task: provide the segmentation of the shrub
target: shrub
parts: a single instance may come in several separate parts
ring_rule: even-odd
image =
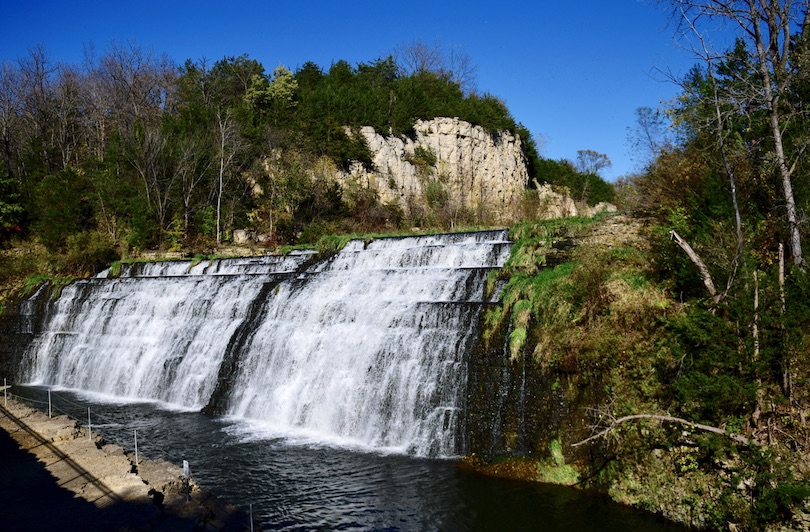
[[[76,274],[92,274],[99,271],[114,261],[120,258],[113,241],[105,235],[95,232],[83,232],[67,237],[64,254],[59,257],[60,268],[64,271]]]

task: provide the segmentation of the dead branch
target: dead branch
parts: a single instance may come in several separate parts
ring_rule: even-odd
[[[670,234],[675,243],[685,251],[687,255],[697,268],[710,295],[715,303],[719,302],[722,296],[718,294],[709,271],[705,264],[700,257],[686,241],[675,231],[671,229]]]
[[[736,442],[746,445],[752,442],[746,438],[738,434],[730,433],[721,428],[689,421],[685,419],[667,415],[643,414],[635,414],[622,417],[617,419],[613,419],[608,427],[601,431],[579,442],[572,444],[573,448],[605,436],[615,429],[619,425],[628,421],[643,419],[650,419],[665,422],[670,422],[677,423],[701,430],[726,436]]]

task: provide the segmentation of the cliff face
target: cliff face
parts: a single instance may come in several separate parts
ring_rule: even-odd
[[[373,170],[369,171],[357,163],[349,173],[338,173],[338,180],[346,184],[351,182],[374,189],[382,203],[397,205],[409,214],[415,209],[427,206],[453,209],[488,215],[494,222],[507,222],[513,220],[521,203],[529,179],[519,137],[507,132],[491,133],[482,128],[454,118],[437,118],[430,120],[416,122],[414,137],[385,137],[368,126],[360,130],[373,155]]]

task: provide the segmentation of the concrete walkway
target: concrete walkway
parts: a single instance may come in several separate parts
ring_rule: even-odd
[[[136,471],[133,460],[119,446],[106,444],[95,434],[91,440],[85,428],[78,428],[78,422],[66,416],[50,418],[45,414],[9,399],[5,408],[0,399],[0,455],[0,522],[3,529],[24,531],[57,530],[63,531],[126,530],[250,530],[248,519],[240,509],[219,500],[191,483],[191,501],[185,494],[180,466],[161,461],[141,460]]]

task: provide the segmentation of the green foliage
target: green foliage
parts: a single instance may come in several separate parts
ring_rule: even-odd
[[[512,360],[519,360],[521,357],[521,352],[526,342],[527,332],[525,328],[521,327],[516,327],[511,331],[509,338],[509,349]]]
[[[38,287],[44,283],[49,281],[51,277],[47,275],[36,275],[28,277],[24,280],[23,287],[22,291],[25,296],[29,296],[33,294]]]
[[[15,182],[8,175],[4,163],[0,160],[0,243],[12,235],[21,231],[18,224],[20,223],[24,210],[20,203],[20,197],[16,190]]]
[[[754,482],[754,492],[751,499],[753,504],[753,518],[759,526],[776,522],[789,522],[795,509],[800,507],[810,496],[810,486],[805,482],[797,481],[790,470],[783,465],[776,462],[773,457],[767,455],[756,464],[756,476]]]
[[[48,283],[51,289],[52,297],[59,297],[63,288],[76,280],[76,277],[64,276],[36,275],[25,279],[22,291],[22,296],[27,297],[33,295],[39,287],[46,283]]]
[[[437,162],[437,158],[434,152],[429,147],[427,148],[420,145],[416,145],[412,156],[409,157],[406,153],[406,160],[412,164],[418,167],[423,175],[429,174],[435,167]]]
[[[106,236],[95,232],[82,232],[67,236],[64,254],[59,257],[60,266],[58,270],[80,274],[92,274],[96,273],[114,261],[120,258],[113,241]]]
[[[52,250],[59,250],[64,249],[68,237],[91,227],[94,214],[90,196],[92,192],[91,186],[85,176],[73,170],[64,170],[55,174],[45,176],[37,188],[36,193],[36,204],[37,208],[34,227],[42,243]]]
[[[511,330],[509,344],[511,357],[518,358],[529,336],[529,331],[541,324],[548,324],[549,320],[561,323],[571,319],[571,307],[567,300],[570,286],[569,279],[576,266],[568,261],[553,268],[545,268],[547,254],[552,252],[555,241],[570,237],[587,226],[591,221],[572,219],[542,222],[534,221],[525,221],[512,228],[510,235],[514,242],[511,254],[501,272],[501,276],[507,280],[501,295],[502,309],[489,311],[486,316],[484,338],[490,338],[496,329],[502,326],[504,318],[508,317]]]
[[[567,188],[573,198],[592,206],[602,202],[615,202],[616,194],[612,185],[594,173],[580,173],[571,162],[563,160],[559,161],[538,158],[533,161],[533,175],[539,182]]]
[[[784,404],[799,409],[808,404],[808,368],[804,355],[808,347],[807,292],[801,288],[790,296],[792,290],[806,284],[806,276],[798,270],[787,272],[785,292],[778,285],[777,248],[788,240],[782,213],[784,206],[769,138],[769,121],[761,109],[748,109],[736,115],[725,96],[738,97],[739,83],[752,75],[744,70],[746,50],[737,45],[716,73],[724,118],[723,151],[718,148],[712,86],[705,70],[695,69],[687,76],[685,92],[672,112],[681,135],[681,145],[663,151],[634,182],[640,199],[639,210],[655,218],[652,243],[656,280],[666,284],[681,302],[681,310],[662,320],[656,371],[661,384],[655,396],[661,407],[690,420],[724,428],[756,439],[763,444],[746,450],[730,445],[727,439],[699,438],[690,467],[716,476],[718,463],[731,464],[732,476],[723,482],[724,492],[713,500],[716,527],[733,521],[753,530],[790,519],[793,509],[809,496],[805,481],[793,480],[789,465],[802,453],[794,415],[774,415]],[[676,230],[705,262],[721,294],[718,302],[710,300],[693,261],[670,238],[670,230]],[[768,434],[777,431],[793,442],[788,447],[765,436],[763,417],[768,417]],[[743,240],[737,241],[735,213],[730,180],[733,176]],[[798,194],[807,187],[794,180]]]
[[[248,229],[268,236],[267,245],[284,244],[334,231],[376,231],[415,225],[452,227],[482,219],[486,213],[471,213],[449,205],[441,176],[435,176],[436,155],[418,147],[413,160],[433,182],[427,184],[431,206],[406,220],[400,208],[379,202],[369,186],[339,187],[335,174],[357,162],[372,170],[372,155],[359,128],[368,125],[385,135],[412,135],[416,120],[450,115],[484,127],[496,135],[500,129],[520,134],[528,153],[534,148],[528,131],[515,123],[505,104],[493,95],[466,93],[448,70],[417,69],[407,75],[390,56],[352,65],[340,59],[325,70],[310,61],[294,71],[280,65],[268,73],[260,62],[245,55],[225,57],[213,63],[188,60],[179,69],[133,48],[118,47],[73,78],[77,86],[63,87],[64,77],[42,80],[45,93],[29,100],[49,104],[30,111],[37,119],[13,132],[6,150],[8,167],[0,170],[0,239],[29,230],[53,252],[63,251],[70,235],[94,231],[110,235],[126,255],[153,248],[207,250],[217,238],[218,224],[227,240],[233,229]],[[65,88],[78,91],[76,102],[58,97]],[[103,115],[96,110],[100,101],[106,102]],[[65,125],[63,117],[83,117]],[[92,80],[109,79],[102,87]],[[284,160],[271,169],[280,153]]]
[[[447,205],[449,198],[449,194],[440,180],[436,179],[428,179],[425,189],[425,196],[428,206],[434,209],[439,209]]]
[[[108,275],[111,278],[117,278],[120,276],[122,269],[122,264],[121,260],[116,260],[111,263]]]
[[[551,442],[549,446],[549,453],[551,460],[547,462],[541,462],[537,464],[537,473],[541,481],[556,484],[570,486],[577,484],[580,479],[579,473],[570,465],[566,464],[562,450],[562,446],[559,439],[555,438]]]
[[[671,382],[674,397],[682,414],[690,418],[709,423],[719,424],[728,418],[752,412],[755,399],[756,387],[747,351],[741,348],[741,342],[728,322],[707,309],[694,305],[667,320],[666,327],[671,334],[668,338],[673,356],[673,364],[662,378],[667,382]]]
[[[332,234],[332,235],[322,235],[315,244],[315,249],[322,255],[331,255],[336,253],[343,249],[350,241],[362,238],[361,235],[355,234],[347,234],[337,235]]]

